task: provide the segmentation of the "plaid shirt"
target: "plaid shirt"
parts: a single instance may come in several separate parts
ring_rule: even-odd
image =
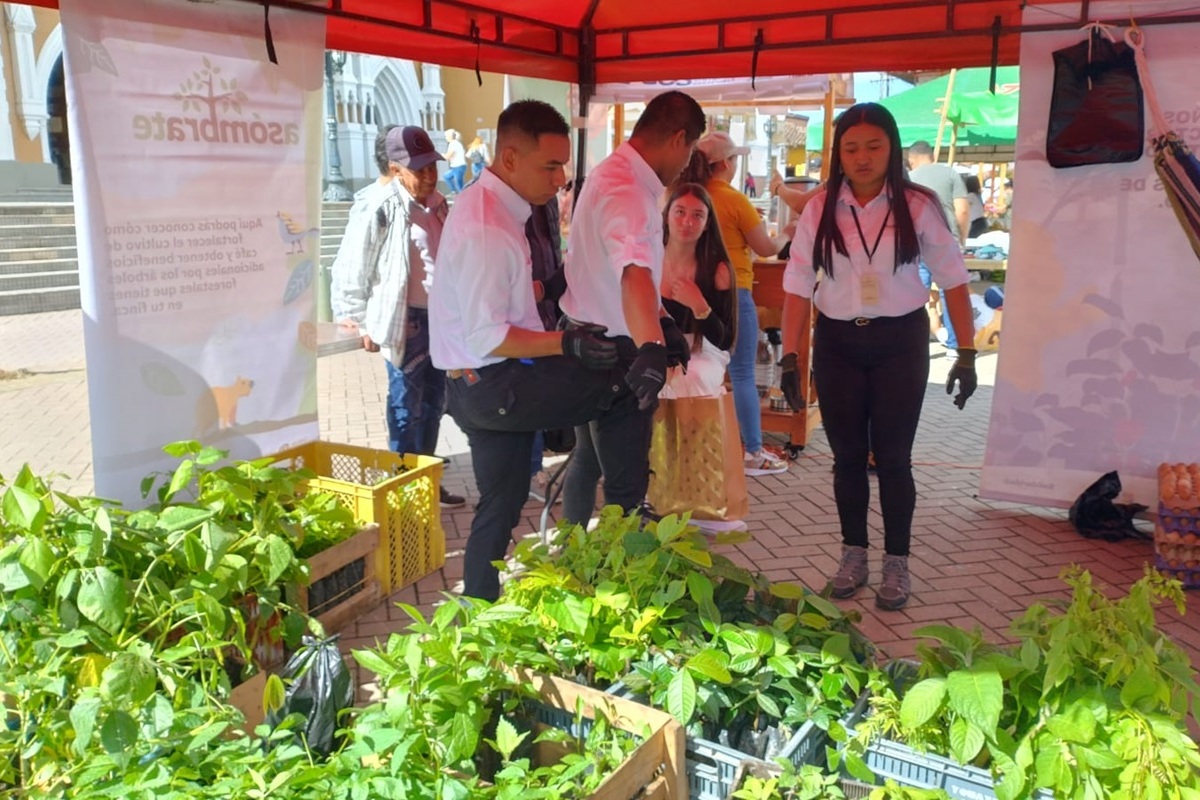
[[[414,260],[432,262],[435,253],[424,253],[417,248],[436,243],[447,212],[444,198],[436,192],[429,199],[428,212],[423,214],[425,224],[437,227],[436,234],[414,237],[413,218],[420,207],[396,180],[388,184],[376,183],[357,192],[345,234],[332,270],[332,306],[336,319],[354,321],[363,333],[380,345],[382,354],[398,367],[403,362],[407,317],[409,279]]]

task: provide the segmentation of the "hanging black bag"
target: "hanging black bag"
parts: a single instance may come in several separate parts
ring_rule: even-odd
[[[1090,25],[1090,39],[1052,53],[1055,67],[1047,137],[1047,158],[1050,165],[1057,168],[1138,161],[1143,153],[1145,134],[1143,97],[1133,50],[1123,42],[1116,41],[1104,25]]]

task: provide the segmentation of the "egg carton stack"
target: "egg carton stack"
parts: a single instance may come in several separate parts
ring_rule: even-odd
[[[1200,588],[1200,464],[1173,464],[1161,464],[1158,470],[1159,486],[1159,499],[1158,518],[1154,535],[1157,569],[1182,581],[1186,588]]]

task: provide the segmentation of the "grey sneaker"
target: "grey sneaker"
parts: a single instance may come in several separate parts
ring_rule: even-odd
[[[845,599],[851,597],[867,582],[869,575],[867,552],[867,548],[843,544],[841,561],[838,571],[831,580],[832,596],[837,599]]]
[[[907,562],[909,557],[884,554],[882,572],[882,579],[876,595],[876,606],[881,609],[888,610],[897,610],[904,606],[908,600],[910,593],[910,579]]]

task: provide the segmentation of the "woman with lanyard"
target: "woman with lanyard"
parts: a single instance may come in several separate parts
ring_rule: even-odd
[[[840,567],[830,582],[834,598],[849,598],[868,582],[868,452],[875,453],[886,550],[875,605],[892,611],[905,605],[910,593],[908,558],[915,494],[910,456],[929,375],[929,330],[925,307],[928,296],[917,269],[923,259],[939,285],[945,287],[952,323],[961,343],[973,341],[966,271],[956,235],[949,230],[937,197],[907,180],[896,121],[882,105],[864,102],[844,111],[835,124],[829,183],[807,206],[797,227],[783,281],[786,296],[783,315],[783,391],[794,410],[803,407],[797,372],[797,350],[801,331],[810,324],[813,305],[820,312],[813,335],[813,372],[824,426],[834,458],[834,493],[843,539]],[[960,387],[954,402],[961,409],[977,386],[974,349],[960,348],[945,388]]]

